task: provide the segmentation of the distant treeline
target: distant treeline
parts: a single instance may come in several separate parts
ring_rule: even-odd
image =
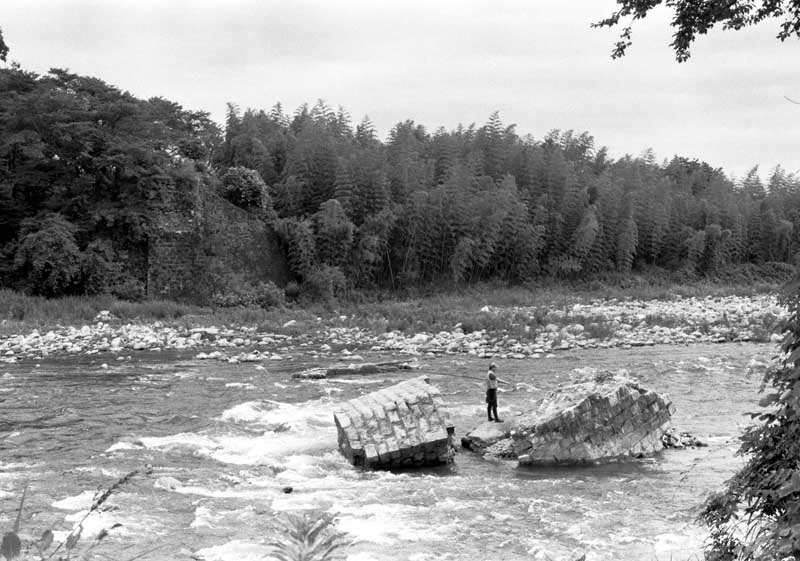
[[[223,131],[205,113],[188,111],[164,99],[141,100],[95,79],[55,69],[43,77],[13,66],[0,70],[0,284],[41,294],[110,292],[130,298],[143,293],[142,262],[158,216],[188,202],[178,195],[207,189],[271,223],[280,238],[298,288],[312,284],[334,291],[350,288],[402,288],[483,281],[526,282],[542,276],[577,279],[654,267],[680,272],[688,278],[716,274],[740,264],[795,263],[800,235],[800,179],[777,168],[763,185],[755,168],[737,184],[706,163],[679,157],[659,164],[650,152],[613,161],[588,133],[552,131],[540,140],[520,135],[494,112],[486,124],[431,132],[410,120],[396,124],[383,143],[367,117],[355,126],[344,109],[334,110],[321,101],[287,115],[278,103],[270,111],[240,110],[230,104]]]

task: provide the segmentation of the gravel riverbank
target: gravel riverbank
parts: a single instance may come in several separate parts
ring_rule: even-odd
[[[695,343],[778,340],[780,320],[787,315],[773,295],[736,296],[637,301],[610,300],[574,305],[567,309],[548,311],[545,317],[537,307],[483,307],[480,313],[497,318],[495,330],[470,330],[459,323],[447,331],[410,333],[397,331],[377,332],[358,326],[352,317],[340,316],[301,323],[291,320],[268,331],[246,326],[208,326],[192,327],[158,322],[143,324],[121,322],[106,312],[100,313],[92,325],[60,327],[44,332],[36,330],[0,338],[0,361],[36,360],[56,355],[111,353],[124,356],[134,352],[155,352],[168,349],[197,349],[199,358],[239,361],[280,360],[290,358],[293,353],[347,357],[361,351],[402,353],[412,355],[439,354],[468,354],[472,356],[522,359],[541,357],[556,351],[580,348],[624,348],[662,344],[682,345]]]

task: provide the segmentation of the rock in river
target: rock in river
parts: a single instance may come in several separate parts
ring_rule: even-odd
[[[670,426],[670,420],[674,407],[668,397],[646,389],[624,375],[624,373],[601,373],[588,380],[559,387],[546,397],[535,412],[523,416],[515,421],[511,433],[515,443],[520,465],[548,465],[611,461],[628,457],[641,457],[653,454],[663,449],[662,436]]]
[[[344,402],[334,410],[334,419],[338,433],[339,450],[355,465],[366,468],[377,468],[418,467],[452,462],[453,452],[452,440],[454,429],[449,416],[443,409],[443,403],[438,389],[430,384],[426,375]]]
[[[461,440],[462,447],[474,452],[482,454],[486,453],[488,449],[497,443],[505,439],[509,438],[510,434],[509,422],[497,423],[489,421],[483,423],[465,435]]]

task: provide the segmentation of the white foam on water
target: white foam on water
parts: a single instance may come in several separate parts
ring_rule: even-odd
[[[340,476],[344,475],[356,478],[360,477],[360,472],[355,469],[338,451],[330,451],[320,456],[318,455],[299,454],[286,457],[283,466],[307,478],[324,478],[329,477],[332,472]]]
[[[286,458],[294,455],[317,454],[337,449],[336,431],[332,413],[332,402],[328,400],[315,400],[298,404],[290,404],[266,400],[241,403],[223,412],[218,420],[267,429],[260,435],[241,435],[238,430],[236,434],[211,435],[191,433],[184,433],[163,437],[144,437],[140,441],[146,448],[185,448],[195,453],[224,463],[236,465],[266,465],[279,464]],[[110,449],[125,449],[126,444],[118,443]]]
[[[190,527],[195,528],[203,527],[214,528],[216,523],[217,523],[224,518],[224,514],[217,511],[213,511],[204,505],[200,505],[195,508],[194,519],[190,525]]]
[[[236,465],[265,465],[280,464],[283,459],[290,455],[321,453],[336,448],[336,429],[332,426],[326,430],[319,429],[315,432],[309,431],[299,434],[295,432],[268,432],[259,437],[237,436],[222,436],[217,439],[213,449],[199,449],[198,453],[209,457],[219,462]]]
[[[92,466],[79,466],[74,468],[75,471],[117,479],[119,479],[124,476],[126,472],[116,469],[113,470],[104,468],[100,468]]]
[[[141,446],[131,442],[122,441],[114,444],[104,451],[105,453],[109,453],[117,451],[126,450],[141,449]]]
[[[29,464],[17,462],[13,462],[5,463],[0,460],[0,473],[7,471],[14,470],[18,470],[27,469],[33,467],[38,464]],[[14,436],[14,434],[18,434],[20,433],[15,433],[9,436]]]
[[[349,555],[346,557],[346,561],[375,561],[375,555],[370,552],[359,552],[354,554]]]
[[[227,422],[242,423],[254,423],[261,422],[263,425],[263,420],[269,411],[276,409],[279,404],[273,401],[267,400],[263,401],[257,401],[245,402],[228,409],[221,414],[220,420]]]
[[[274,497],[276,494],[281,492],[279,487],[267,488],[245,489],[234,488],[214,489],[207,487],[190,485],[186,485],[170,490],[173,492],[184,495],[191,495],[210,498],[243,499],[254,499],[265,500]]]
[[[77,495],[53,502],[50,506],[63,510],[88,510],[91,506],[94,500],[96,494],[95,491],[87,490]]]
[[[355,506],[350,503],[346,505],[334,505],[329,511],[339,515],[337,526],[339,530],[346,532],[359,541],[376,543],[386,545],[402,541],[416,542],[424,539],[429,540],[441,540],[443,536],[447,534],[447,529],[439,525],[432,527],[428,522],[431,507],[420,507],[396,503],[376,504],[370,504]]]
[[[120,524],[111,531],[116,535],[131,535],[135,533],[128,528],[128,525],[124,519],[112,512],[94,511],[87,517],[88,509],[74,512],[65,516],[64,520],[73,523],[73,528],[80,523],[82,527],[80,535],[82,541],[94,538],[104,531],[109,531],[115,525]],[[59,535],[54,535],[54,542],[58,537],[63,542],[66,538],[69,532],[64,532],[63,537]]]
[[[461,417],[475,417],[482,421],[486,419],[486,407],[485,402],[482,406],[480,403],[484,396],[476,396],[475,403],[460,404],[456,405],[449,404],[445,409],[450,415]],[[499,413],[502,408],[499,408],[498,411]]]
[[[284,512],[299,511],[323,508],[323,498],[310,494],[306,494],[298,495],[291,494],[284,495],[274,499],[271,504],[271,509],[276,512]]]
[[[479,501],[461,500],[450,497],[445,498],[437,501],[436,508],[442,511],[471,510],[478,512],[485,508],[485,501]]]
[[[303,431],[312,427],[323,426],[334,426],[332,415],[333,403],[328,400],[312,400],[304,403],[292,404],[268,400],[246,402],[235,406],[221,413],[220,420],[225,422],[242,423],[251,423],[261,425],[276,425],[281,424],[289,426],[293,430]]]
[[[267,558],[270,550],[267,546],[241,540],[234,540],[224,544],[205,548],[198,550],[194,553],[194,557],[203,561],[262,561]]]
[[[226,383],[225,386],[227,388],[236,388],[251,389],[255,389],[255,385],[248,383],[232,382],[230,383]]]
[[[179,448],[203,450],[216,447],[216,442],[210,437],[194,433],[178,433],[180,434],[162,437],[143,437],[138,441],[146,448]]]
[[[703,544],[706,537],[698,526],[694,532],[690,531],[683,533],[667,533],[656,535],[654,539],[653,548],[660,558],[666,554],[675,558],[684,558],[688,559],[695,555],[702,555]]]

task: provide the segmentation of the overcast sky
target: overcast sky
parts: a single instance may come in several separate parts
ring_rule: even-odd
[[[800,41],[776,41],[777,21],[750,30],[713,33],[698,40],[689,63],[677,64],[670,48],[669,12],[663,9],[634,27],[634,43],[625,59],[612,61],[609,54],[619,30],[592,30],[589,24],[611,13],[617,5],[611,0],[408,0],[396,1],[368,0],[227,0],[219,2],[159,0],[1,0],[0,25],[11,54],[24,68],[41,72],[55,66],[98,77],[140,97],[161,96],[181,103],[185,108],[204,110],[222,124],[227,101],[243,108],[268,108],[279,100],[290,113],[302,103],[324,99],[330,106],[344,106],[357,122],[368,114],[383,137],[396,122],[411,118],[430,130],[486,122],[492,110],[499,110],[504,124],[516,124],[518,133],[540,139],[553,128],[587,131],[616,158],[652,148],[659,161],[677,154],[701,159],[738,177],[757,164],[764,176],[778,163],[791,173],[800,171],[800,108],[783,97],[800,98]]]

